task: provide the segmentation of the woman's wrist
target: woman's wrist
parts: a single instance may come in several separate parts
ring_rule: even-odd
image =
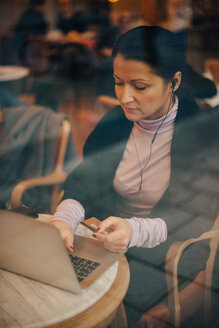
[[[67,199],[63,201],[62,201],[57,208],[55,213],[50,221],[54,221],[56,220],[63,221],[68,224],[71,228],[73,232],[76,230],[78,223],[79,223],[84,220],[85,215],[85,211],[83,207],[78,201],[71,199]]]
[[[137,234],[135,233],[135,229],[134,224],[132,219],[125,219],[126,222],[130,225],[131,229],[130,239],[128,243],[127,248],[130,248],[136,245],[137,241]]]
[[[165,241],[167,237],[167,228],[166,224],[164,220],[160,218],[138,218],[134,217],[129,219],[124,219],[131,225],[132,231],[132,235],[130,243],[129,242],[129,247],[134,247],[132,246],[140,247],[144,247],[151,248],[156,246]]]

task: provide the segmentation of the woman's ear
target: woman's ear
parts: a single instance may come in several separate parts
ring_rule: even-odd
[[[173,79],[172,80],[172,91],[175,92],[179,87],[181,83],[182,73],[179,71],[177,71],[174,75]]]

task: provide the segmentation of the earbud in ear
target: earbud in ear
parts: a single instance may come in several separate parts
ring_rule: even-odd
[[[174,78],[172,81],[172,89],[173,91],[175,87],[177,82],[177,79]]]

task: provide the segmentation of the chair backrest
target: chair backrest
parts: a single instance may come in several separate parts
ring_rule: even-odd
[[[64,170],[64,163],[68,145],[69,138],[72,137],[71,130],[71,125],[70,120],[64,119],[59,127],[59,131],[56,145],[55,149],[54,162],[53,169],[51,173],[45,176],[33,178],[19,182],[14,188],[11,195],[10,203],[12,208],[15,208],[20,206],[22,202],[22,197],[25,191],[28,189],[39,186],[46,186],[53,185],[51,196],[50,209],[51,213],[53,213],[58,204],[59,195],[60,191],[60,184],[64,182],[68,174]]]
[[[104,113],[110,110],[119,105],[119,103],[118,99],[110,96],[104,95],[99,95],[96,100],[96,104],[95,105],[96,109],[98,112],[102,112]]]
[[[205,284],[204,307],[204,313],[206,322],[210,322],[211,318],[211,291],[212,277],[215,260],[216,253],[218,248],[219,240],[219,215],[218,215],[212,228],[212,229],[202,234],[200,237],[196,238],[189,239],[185,241],[174,242],[170,247],[166,256],[166,277],[168,289],[168,306],[170,315],[170,319],[173,326],[177,328],[180,327],[180,319],[181,309],[179,300],[178,279],[178,264],[181,256],[183,252],[188,246],[192,244],[206,239],[210,239],[210,254],[206,266]]]
[[[71,138],[71,126],[70,121],[66,120],[64,120],[61,125],[59,130],[59,134],[57,142],[55,155],[54,164],[54,174],[63,174],[63,181],[61,182],[64,182],[67,176],[67,174],[64,170],[64,164],[69,138],[70,136]],[[53,186],[53,190],[51,196],[51,211],[53,214],[57,206],[60,201],[60,184]]]
[[[49,54],[48,45],[46,41],[40,36],[34,36],[35,35],[28,37],[28,38],[25,42],[25,66],[29,67],[31,74],[35,75],[39,75],[43,74],[47,72],[49,68]]]
[[[213,80],[215,83],[215,84],[219,85],[219,59],[212,59],[214,58],[205,60],[204,64],[204,68],[205,72],[210,72],[213,78]]]
[[[65,157],[66,152],[69,138],[71,133],[71,125],[69,120],[63,120],[62,124],[60,125],[58,137],[56,147],[54,162],[54,171],[64,170],[63,169]]]

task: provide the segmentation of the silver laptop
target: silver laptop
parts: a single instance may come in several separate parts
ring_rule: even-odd
[[[63,241],[58,230],[52,225],[42,222],[36,221],[35,219],[16,213],[0,210],[0,267],[7,270],[26,276],[33,279],[71,292],[78,293],[89,286],[108,268],[116,261],[120,259],[123,253],[113,253],[106,250],[101,242],[94,239],[75,235],[73,257],[67,252]]]

